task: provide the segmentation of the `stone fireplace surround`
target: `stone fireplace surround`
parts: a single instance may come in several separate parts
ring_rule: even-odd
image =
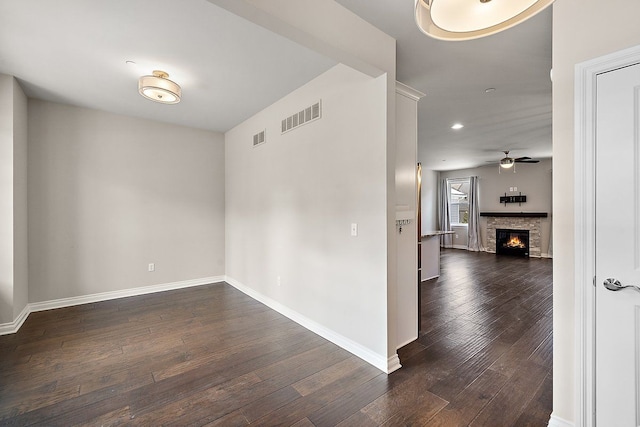
[[[548,215],[537,214],[532,213],[530,217],[525,213],[518,213],[511,216],[502,213],[498,216],[494,216],[489,213],[482,213],[481,216],[487,217],[486,235],[487,241],[486,251],[489,253],[496,253],[496,229],[504,229],[529,230],[529,257],[541,257],[541,218]]]

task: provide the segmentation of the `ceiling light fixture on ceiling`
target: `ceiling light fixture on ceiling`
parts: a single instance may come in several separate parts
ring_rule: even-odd
[[[516,161],[512,158],[508,156],[509,152],[510,151],[502,151],[505,153],[505,157],[501,159],[499,165],[500,165],[499,172],[501,168],[508,169],[514,166]],[[515,169],[514,167],[514,171],[515,173]]]
[[[456,123],[451,126],[451,129],[456,130],[462,129],[464,126],[464,125],[460,123]]]
[[[540,12],[552,4],[554,0],[419,0],[415,0],[415,16],[416,22],[421,31],[436,39],[457,41],[474,39],[494,34],[516,25],[526,20]]]
[[[153,70],[153,75],[149,75],[140,77],[138,88],[140,94],[146,98],[160,103],[173,104],[180,102],[181,98],[181,89],[178,84],[168,79],[169,75],[165,72],[160,70]]]

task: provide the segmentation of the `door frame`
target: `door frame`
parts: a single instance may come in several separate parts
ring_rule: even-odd
[[[595,196],[596,102],[596,80],[598,75],[640,62],[640,45],[590,60],[575,65],[574,121],[574,146],[574,230],[575,234],[574,245],[575,263],[574,267],[575,321],[575,426],[595,427],[595,286]]]

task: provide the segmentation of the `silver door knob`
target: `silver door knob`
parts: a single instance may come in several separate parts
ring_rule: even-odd
[[[640,291],[640,287],[639,286],[631,285],[622,285],[622,283],[618,280],[614,278],[607,278],[603,283],[606,289],[607,289],[611,291],[618,291],[627,288],[632,288],[638,291]]]

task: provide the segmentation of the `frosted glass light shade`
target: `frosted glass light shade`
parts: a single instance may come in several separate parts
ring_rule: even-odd
[[[504,30],[516,25],[537,14],[553,3],[554,0],[415,0],[415,16],[416,22],[421,31],[434,38],[442,40],[468,40],[487,36]]]
[[[168,79],[168,74],[162,71],[156,70],[150,75],[140,77],[138,88],[141,95],[148,99],[158,102],[168,104],[175,104],[181,101],[181,89],[179,85]]]
[[[513,166],[515,162],[513,158],[506,157],[502,159],[501,158],[500,165],[503,168],[510,168]]]

